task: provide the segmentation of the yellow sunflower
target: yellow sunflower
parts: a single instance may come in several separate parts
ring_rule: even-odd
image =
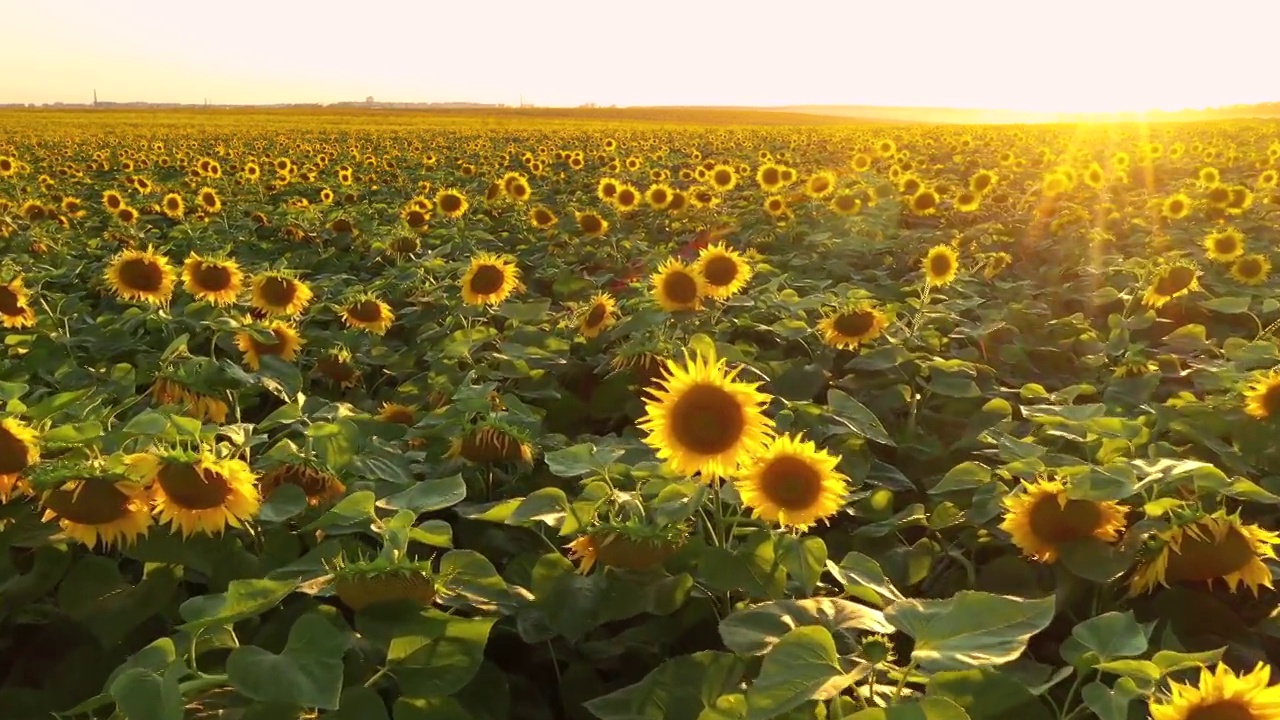
[[[1274,369],[1268,372],[1256,375],[1249,385],[1245,392],[1245,409],[1248,414],[1259,419],[1268,419],[1274,416],[1280,417],[1280,369]]]
[[[661,308],[669,312],[696,310],[701,307],[701,299],[706,290],[706,282],[696,267],[689,267],[671,257],[661,265],[658,270],[651,276],[652,292]]]
[[[805,195],[814,199],[821,199],[829,196],[835,191],[836,178],[834,173],[827,171],[822,171],[814,174],[806,180],[804,191]]]
[[[1246,285],[1258,285],[1264,283],[1268,278],[1271,267],[1271,262],[1267,256],[1260,254],[1250,254],[1238,257],[1233,264],[1230,271],[1231,276],[1239,282]],[[1,307],[0,312],[4,312]]]
[[[377,418],[379,421],[409,426],[416,424],[416,408],[412,406],[393,402],[384,402],[379,411]]]
[[[11,329],[18,329],[35,326],[36,322],[36,315],[29,301],[29,294],[22,281],[22,277],[17,277],[7,283],[0,284],[0,327]]]
[[[763,453],[772,434],[773,422],[762,412],[772,398],[757,389],[760,384],[735,380],[741,368],[728,371],[724,360],[700,353],[691,360],[687,355],[683,365],[673,360],[667,361],[666,376],[657,382],[659,387],[649,389],[651,399],[645,399],[646,414],[636,425],[648,434],[644,439],[675,471],[689,475],[700,473],[709,481],[732,475],[751,458]]]
[[[178,220],[184,216],[185,212],[185,203],[181,195],[174,193],[169,193],[162,198],[161,207],[164,214],[171,219]]]
[[[981,204],[981,194],[975,191],[969,190],[963,190],[956,195],[953,202],[954,206],[958,211],[967,213],[977,211]]]
[[[394,321],[394,313],[388,304],[372,296],[363,296],[352,301],[342,308],[341,315],[345,323],[349,327],[364,330],[375,335],[383,335],[390,327]]]
[[[586,338],[595,338],[605,329],[616,323],[616,312],[617,304],[614,298],[607,292],[597,293],[582,314],[579,328],[582,335]]]
[[[38,432],[16,418],[7,417],[0,420],[0,502],[4,502],[18,485],[21,474],[38,461],[40,457]]]
[[[708,179],[713,187],[718,191],[725,192],[734,188],[738,182],[738,178],[737,174],[733,168],[727,165],[715,165],[710,171],[708,175]]]
[[[585,237],[598,237],[603,235],[609,230],[609,222],[595,212],[582,212],[574,214],[580,230]]]
[[[915,214],[925,216],[936,214],[940,202],[940,198],[937,192],[930,188],[923,188],[912,195],[909,204],[911,211]]]
[[[185,289],[195,297],[215,305],[228,305],[234,303],[243,287],[243,273],[234,259],[203,258],[193,251],[184,264],[182,274]]]
[[[1192,204],[1191,199],[1184,194],[1179,193],[1165,199],[1162,203],[1161,208],[1161,215],[1166,218],[1173,220],[1180,219],[1187,216],[1191,212]]]
[[[553,227],[557,221],[557,217],[551,210],[541,205],[537,205],[530,209],[528,216],[530,222],[535,228],[542,229],[547,229]]]
[[[666,208],[670,205],[674,191],[669,185],[659,183],[650,186],[645,193],[645,202],[652,208],[661,210]]]
[[[1045,563],[1057,562],[1061,544],[1092,537],[1107,543],[1115,543],[1126,524],[1124,507],[1118,503],[1110,501],[1103,502],[1068,498],[1064,482],[1056,479],[1039,478],[1032,482],[1023,482],[1021,491],[1006,496],[1003,501],[1004,517],[1000,527],[1012,536],[1012,541],[1026,556]]]
[[[447,218],[454,219],[462,217],[469,207],[469,202],[466,197],[461,191],[450,188],[439,190],[435,197],[435,205],[438,211]]]
[[[840,458],[817,448],[815,444],[797,435],[784,435],[774,439],[762,454],[752,459],[733,483],[744,505],[753,509],[753,515],[786,527],[805,528],[838,512],[843,505],[848,489],[843,475],[836,470]]]
[[[1233,593],[1242,585],[1249,588],[1256,597],[1259,587],[1272,587],[1271,572],[1263,560],[1276,558],[1273,546],[1280,542],[1280,535],[1255,525],[1241,522],[1238,517],[1220,511],[1191,523],[1158,533],[1158,539],[1162,544],[1153,557],[1139,564],[1130,583],[1131,593],[1135,595],[1153,591],[1158,584],[1168,587],[1170,582],[1204,582],[1211,586],[1214,580],[1222,579]]]
[[[56,520],[65,535],[91,548],[100,544],[105,548],[130,545],[140,537],[146,535],[152,523],[145,488],[135,483],[101,478],[68,481],[58,488],[45,492],[41,499],[41,506],[44,510],[43,523]]]
[[[1245,253],[1245,239],[1243,233],[1236,228],[1229,227],[1209,233],[1204,240],[1204,245],[1207,257],[1213,261],[1227,263],[1235,260]]]
[[[216,190],[209,187],[204,187],[197,193],[197,199],[202,211],[206,214],[211,214],[218,213],[223,207],[222,202]]]
[[[959,267],[959,254],[951,245],[939,244],[931,248],[928,252],[922,263],[928,285],[934,287],[942,287],[950,284],[956,279]]]
[[[221,424],[225,422],[229,409],[225,401],[220,398],[198,392],[169,377],[158,375],[148,392],[159,405],[184,405],[184,411],[189,417]]]
[[[817,325],[826,345],[837,348],[856,349],[860,344],[874,339],[879,336],[888,325],[888,320],[874,304],[864,302],[837,309],[826,315]]]
[[[513,259],[489,253],[481,253],[472,259],[469,268],[461,280],[462,294],[465,303],[471,305],[496,305],[504,301],[519,285],[520,272]]]
[[[1280,686],[1270,686],[1271,667],[1260,662],[1249,673],[1237,674],[1221,662],[1212,670],[1206,667],[1201,668],[1197,685],[1170,681],[1168,700],[1153,696],[1148,705],[1151,720],[1280,720]]]
[[[1191,293],[1199,288],[1198,280],[1199,270],[1195,264],[1187,262],[1179,262],[1161,268],[1144,294],[1142,302],[1146,306],[1152,308],[1158,308],[1175,298]]]
[[[122,300],[141,301],[156,305],[167,305],[172,295],[176,279],[176,274],[166,257],[149,248],[145,251],[124,250],[113,259],[107,268],[105,274],[106,279],[113,292]]]
[[[862,210],[862,201],[859,195],[849,190],[843,190],[838,193],[831,199],[830,204],[831,209],[838,214],[844,216],[850,216],[855,215]]]
[[[736,294],[742,289],[752,276],[754,270],[741,254],[725,245],[723,241],[713,245],[709,245],[701,250],[693,269],[705,280],[705,295],[717,298],[726,298]]]
[[[251,306],[269,315],[294,316],[301,314],[313,298],[313,292],[306,283],[286,273],[277,271],[271,271],[256,274],[252,281]]]
[[[255,475],[244,461],[232,458],[219,459],[205,451],[197,455],[182,453],[156,454],[144,453],[128,457],[129,473],[140,481],[149,484],[156,514],[160,523],[178,530],[184,538],[196,534],[219,535],[228,527],[243,527],[243,523],[258,513],[260,497]]]
[[[275,338],[274,342],[260,340],[248,329],[243,329],[236,335],[236,344],[244,355],[244,362],[252,370],[256,371],[260,369],[262,356],[270,355],[278,357],[285,361],[292,362],[297,358],[298,351],[305,342],[297,330],[284,322],[274,321],[265,325],[264,329]]]

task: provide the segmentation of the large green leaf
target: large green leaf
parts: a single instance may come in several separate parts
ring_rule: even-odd
[[[972,720],[1004,720],[1011,717],[1020,720],[1053,720],[1054,716],[1040,698],[1035,695],[1020,681],[999,671],[988,668],[976,668],[968,670],[947,671],[934,674],[929,680],[927,688],[928,696],[945,698],[957,703]]]
[[[715,707],[718,697],[736,688],[746,667],[745,662],[728,653],[704,651],[666,660],[639,682],[588,702],[585,707],[602,720],[665,720],[669,718],[696,718],[705,708]]]
[[[178,628],[187,632],[195,632],[212,626],[233,623],[262,613],[275,606],[298,587],[294,579],[271,580],[265,579],[245,579],[232,581],[225,593],[208,594],[190,598],[179,606],[179,613],[186,623]]]
[[[246,645],[236,649],[227,657],[226,670],[232,685],[242,695],[259,701],[284,703],[311,708],[338,709],[342,686],[343,666],[342,657],[347,646],[347,637],[319,613],[307,613],[294,622],[282,654],[274,654],[258,646]]]
[[[559,477],[578,477],[589,473],[603,474],[608,467],[624,453],[624,449],[616,447],[599,447],[590,443],[581,443],[564,449],[547,453],[544,459],[550,471]]]
[[[358,686],[346,688],[341,695],[338,709],[322,716],[326,720],[388,720],[388,715],[384,701],[375,689]]]
[[[182,720],[184,716],[184,702],[179,686],[179,677],[184,671],[181,664],[175,663],[161,673],[137,667],[124,671],[110,683],[109,692],[123,716],[129,720]]]
[[[901,600],[905,597],[886,576],[880,565],[873,558],[858,552],[849,552],[838,565],[829,560],[827,565],[828,569],[846,589],[850,593],[862,600],[882,606],[886,604]]]
[[[466,486],[460,474],[447,477],[421,480],[405,490],[383,498],[377,501],[377,507],[395,510],[406,509],[418,513],[426,513],[449,507],[465,499],[466,495]]]
[[[847,687],[853,681],[848,668],[842,666],[832,636],[825,628],[818,626],[794,628],[778,640],[764,657],[759,674],[747,692],[748,720],[767,720],[778,716],[808,701],[829,699]]]
[[[948,699],[936,697],[927,697],[917,701],[911,701],[884,708],[870,708],[847,716],[847,720],[968,720],[969,716],[961,707]]]
[[[1030,637],[1048,626],[1054,615],[1055,603],[1053,596],[1034,600],[975,591],[962,591],[945,600],[911,599],[897,601],[885,610],[885,618],[896,627],[914,638],[913,660],[926,670],[939,671],[998,665],[1015,660],[1023,652]]]
[[[387,663],[398,682],[404,695],[417,698],[450,695],[465,686],[475,674],[481,665],[489,633],[498,617],[492,616],[471,618],[447,614],[433,608],[421,608],[408,603],[393,603],[372,606],[357,614],[356,620],[358,632],[371,641],[387,647]]]
[[[1147,650],[1149,637],[1154,624],[1144,624],[1137,622],[1132,611],[1121,612],[1110,612],[1089,618],[1075,626],[1071,632],[1072,636],[1086,648],[1097,654],[1099,660],[1104,662],[1119,658],[1132,657],[1144,654]]]
[[[755,605],[733,613],[720,622],[719,629],[722,640],[729,649],[742,655],[758,655],[767,652],[792,628],[807,626],[821,626],[830,632],[841,654],[851,653],[861,632],[890,633],[895,630],[880,611],[846,600],[834,598],[810,598],[799,600],[781,600]]]
[[[827,399],[831,413],[843,421],[857,434],[880,443],[891,446],[895,445],[878,418],[865,406],[841,390],[833,388],[828,393]]]

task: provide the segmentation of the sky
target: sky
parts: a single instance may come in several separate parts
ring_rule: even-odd
[[[613,0],[203,0],[0,0],[4,42],[0,43],[0,103],[89,102],[95,89],[102,100],[201,103],[327,103],[351,100],[469,102],[571,106],[580,104],[777,106],[823,104],[1005,109],[1056,112],[1100,112],[1195,108],[1280,100],[1280,85],[1272,84],[1274,28],[1280,25],[1280,0],[1222,0],[1208,5],[1167,0],[799,0],[646,0],[626,3]]]

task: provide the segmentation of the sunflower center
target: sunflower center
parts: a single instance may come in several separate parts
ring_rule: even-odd
[[[462,204],[462,197],[452,194],[444,194],[439,200],[439,205],[442,211],[448,213],[455,213],[461,210]]]
[[[762,180],[765,185],[774,185],[780,182],[779,173],[777,168],[770,167],[765,169],[762,174]]]
[[[740,439],[746,426],[746,420],[741,406],[735,397],[725,389],[712,385],[703,384],[691,387],[677,400],[670,413],[671,432],[678,445],[700,455],[717,455],[731,449]]]
[[[484,264],[477,268],[470,282],[470,287],[473,292],[482,295],[489,295],[495,293],[501,289],[506,279],[506,274],[499,266],[488,264]]]
[[[715,256],[707,260],[704,266],[704,275],[707,281],[712,285],[719,287],[730,285],[737,278],[739,271],[738,264],[733,258],[725,256]]]
[[[318,361],[318,367],[324,376],[336,382],[346,382],[355,377],[357,373],[355,368],[340,358],[332,356],[327,356]]]
[[[732,174],[726,170],[719,170],[714,173],[713,178],[714,183],[719,186],[726,186],[732,181]]]
[[[1190,710],[1186,716],[1186,720],[1256,720],[1257,717],[1250,708],[1234,699],[1228,699],[1197,706]]]
[[[124,517],[128,511],[129,497],[108,481],[87,481],[80,484],[78,490],[60,489],[52,491],[44,500],[45,506],[67,521],[81,525],[97,526],[106,525]]]
[[[1187,289],[1195,279],[1195,271],[1191,268],[1183,266],[1173,266],[1157,282],[1156,289],[1158,293],[1168,296],[1175,294]]]
[[[602,303],[595,303],[586,317],[585,321],[586,327],[595,327],[599,325],[604,321],[607,314],[607,307]]]
[[[232,284],[232,275],[229,268],[219,263],[212,263],[206,262],[201,264],[194,274],[195,280],[199,287],[208,292],[220,292],[228,289]]]
[[[1190,534],[1184,534],[1180,546],[1180,552],[1169,551],[1168,563],[1166,576],[1169,581],[1204,581],[1227,576],[1248,566],[1255,558],[1255,552],[1248,539],[1236,528],[1230,527],[1220,540],[1215,539],[1208,527],[1198,526],[1207,539],[1203,539]]]
[[[6,428],[0,426],[0,476],[16,474],[24,470],[29,466],[30,460],[29,447],[23,440]]]
[[[249,336],[255,352],[259,355],[279,355],[283,354],[285,347],[285,340],[280,330],[274,328],[272,332],[276,342],[264,342],[259,340],[252,334]]]
[[[386,409],[382,414],[381,419],[386,422],[404,425],[411,425],[415,424],[415,418],[411,410],[400,407],[394,407]]]
[[[660,205],[668,201],[668,196],[665,190],[659,190],[654,190],[650,195],[651,201],[655,204]]]
[[[842,195],[836,198],[835,203],[837,209],[843,212],[848,212],[853,210],[857,202],[856,198],[851,195]]]
[[[929,261],[929,270],[931,275],[936,276],[944,276],[950,273],[952,269],[952,260],[946,253],[939,253],[932,256]]]
[[[275,276],[268,276],[261,284],[260,289],[263,299],[273,307],[288,307],[294,300],[297,293],[297,286],[291,279]]]
[[[1069,499],[1065,505],[1061,504],[1057,495],[1042,497],[1032,508],[1029,519],[1031,528],[1036,538],[1053,543],[1061,543],[1090,537],[1097,529],[1102,519],[1101,512],[1096,504],[1087,500]]]
[[[24,314],[24,309],[17,293],[7,286],[0,285],[0,314],[11,316],[16,316]]]
[[[580,224],[583,231],[589,233],[598,233],[602,228],[601,220],[598,216],[592,215],[584,215],[580,220]]]
[[[696,301],[698,297],[698,285],[693,276],[686,272],[675,272],[667,275],[663,281],[663,291],[672,301],[678,304],[690,304]]]
[[[177,506],[186,510],[205,510],[220,507],[230,494],[230,486],[225,476],[215,470],[207,468],[202,471],[189,463],[166,463],[162,464],[156,479],[166,496]]]
[[[1244,277],[1251,279],[1260,275],[1262,271],[1262,266],[1260,261],[1255,258],[1247,258],[1240,261],[1237,266],[1238,273]],[[1,311],[3,306],[0,306]]]
[[[1231,254],[1235,252],[1238,246],[1234,237],[1228,236],[1220,236],[1215,239],[1214,243],[1216,252],[1223,254]]]
[[[937,198],[931,193],[925,192],[917,195],[914,200],[913,204],[918,209],[932,209],[936,204]]]
[[[122,283],[128,289],[140,292],[158,292],[163,284],[163,270],[159,264],[147,258],[130,258],[122,262],[119,267],[119,276]]]
[[[391,245],[394,252],[405,254],[411,253],[417,251],[420,245],[416,238],[404,237],[398,237],[393,240]]]
[[[407,224],[412,227],[420,227],[426,223],[426,216],[422,211],[415,209],[407,212],[405,218]]]
[[[873,312],[861,311],[842,313],[836,316],[833,322],[833,327],[839,334],[849,337],[859,337],[870,331],[874,324],[875,317]]]
[[[360,322],[371,323],[380,320],[382,316],[380,306],[377,301],[370,299],[366,299],[353,304],[347,308],[347,314],[353,319]]]
[[[541,210],[535,211],[534,218],[535,223],[539,225],[546,225],[551,223],[552,219],[549,212],[539,209]]]
[[[819,499],[822,489],[822,476],[812,465],[800,458],[789,456],[782,456],[773,459],[762,471],[762,491],[769,501],[783,510],[798,511],[812,507]]]

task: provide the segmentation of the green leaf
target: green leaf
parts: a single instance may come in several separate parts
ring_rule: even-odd
[[[506,302],[499,306],[497,313],[516,321],[528,323],[534,323],[544,320],[547,316],[551,303],[551,299],[544,298],[528,302]]]
[[[1160,669],[1162,675],[1166,675],[1177,671],[1214,665],[1219,662],[1226,648],[1225,647],[1202,652],[1188,653],[1162,650],[1155,653],[1151,661]]]
[[[825,542],[819,537],[809,535],[804,537],[784,536],[779,538],[778,554],[781,562],[792,580],[801,587],[804,595],[810,595],[820,579],[828,558],[828,552]]]
[[[513,605],[516,599],[511,590],[492,564],[485,556],[475,551],[459,549],[447,552],[441,560],[438,578],[441,594],[460,598],[475,606],[487,609]]]
[[[604,474],[608,467],[612,463],[624,453],[624,449],[617,447],[598,447],[590,443],[582,443],[567,448],[545,454],[545,460],[549,470],[558,477],[578,477],[589,473]]]
[[[1122,613],[1113,611],[1090,618],[1076,625],[1070,634],[1085,647],[1095,652],[1101,661],[1108,661],[1112,659],[1142,655],[1147,651],[1152,624],[1144,624],[1137,622],[1132,611]]]
[[[89,397],[93,392],[92,388],[83,389],[58,393],[47,398],[26,410],[25,414],[33,421],[40,421],[46,419],[59,412],[69,408],[80,401]]]
[[[450,695],[465,686],[477,672],[483,660],[484,652],[490,630],[498,618],[494,616],[470,618],[446,614],[433,608],[420,608],[408,604],[395,603],[373,606],[357,614],[357,627],[362,635],[385,642],[388,648],[386,660],[406,697],[419,698]]]
[[[1095,501],[1112,501],[1125,499],[1133,495],[1137,487],[1137,479],[1135,471],[1128,464],[1116,464],[1101,467],[1093,466],[1080,473],[1069,474],[1070,481],[1067,485],[1066,494],[1068,498]]]
[[[343,655],[347,646],[347,637],[319,613],[312,612],[298,618],[291,628],[282,654],[274,654],[258,646],[246,645],[235,649],[227,658],[226,670],[233,687],[241,694],[255,700],[332,710],[338,708],[343,676]]]
[[[115,701],[121,714],[130,720],[184,720],[184,702],[179,686],[179,676],[183,671],[182,665],[178,664],[160,674],[143,668],[132,668],[120,674],[110,685],[108,692]]]
[[[41,436],[41,442],[53,445],[73,445],[85,443],[103,434],[103,426],[98,421],[86,421],[82,422],[61,425],[52,429]]]
[[[896,446],[876,416],[866,407],[841,390],[833,388],[828,393],[828,405],[832,414],[846,423],[855,433],[872,440],[890,446]]]
[[[418,542],[434,547],[453,548],[453,533],[452,526],[444,520],[430,519],[411,529],[409,539],[414,542]]]
[[[1132,701],[1142,694],[1133,681],[1128,678],[1122,678],[1115,683],[1114,688],[1110,688],[1098,681],[1091,682],[1083,687],[1081,693],[1085,703],[1101,720],[1127,720],[1129,707]]]
[[[344,498],[330,509],[322,516],[302,529],[308,532],[334,525],[347,525],[363,520],[370,520],[374,518],[375,494],[371,491],[363,490],[351,494]]]
[[[1123,659],[1100,663],[1094,666],[1099,671],[1123,676],[1140,682],[1147,687],[1152,687],[1161,676],[1161,669],[1151,661],[1136,659]]]
[[[843,558],[838,566],[828,561],[828,569],[848,591],[857,594],[859,598],[881,606],[904,599],[904,595],[889,581],[880,565],[869,556],[856,552],[850,552]],[[856,593],[857,589],[865,589],[867,593]]]
[[[945,600],[899,600],[885,610],[885,618],[896,627],[916,639],[911,658],[926,670],[937,671],[997,665],[1013,661],[1022,654],[1030,637],[1048,626],[1054,615],[1055,603],[1053,596],[1035,600],[965,590]]]
[[[847,720],[968,720],[969,716],[962,708],[950,700],[938,697],[927,697],[917,701],[909,701],[886,708],[870,708],[847,716]]]
[[[395,510],[406,509],[418,513],[426,513],[449,507],[466,498],[466,485],[461,475],[457,474],[449,477],[422,480],[405,490],[383,498],[377,501],[377,507]]]
[[[104,688],[109,690],[111,684],[126,671],[132,669],[141,669],[150,671],[158,674],[164,671],[177,657],[176,646],[171,638],[161,638],[154,641],[129,657],[125,662],[115,669],[109,677]]]
[[[342,692],[338,709],[324,715],[322,720],[389,720],[385,704],[378,692],[371,688],[355,686],[347,688]]]
[[[1251,298],[1247,296],[1228,296],[1202,301],[1198,304],[1205,309],[1224,314],[1237,314],[1247,312],[1251,303]]]
[[[168,416],[153,410],[147,410],[130,419],[121,432],[128,436],[156,436],[164,433],[169,426]]]
[[[780,600],[752,606],[734,612],[720,622],[719,632],[726,647],[742,656],[758,655],[767,652],[789,631],[797,627],[816,626],[825,628],[832,635],[842,655],[852,652],[861,633],[892,633],[894,628],[880,611],[846,600],[835,598],[810,598],[801,600]]]
[[[945,698],[954,702],[973,720],[1004,720],[1011,717],[1020,720],[1053,720],[1055,716],[1038,697],[1019,681],[1008,675],[989,668],[977,668],[968,670],[947,671],[934,674],[929,680],[927,687],[928,696]]]
[[[545,487],[537,490],[519,502],[519,503],[505,520],[507,524],[518,525],[533,522],[541,522],[551,527],[557,527],[561,522],[569,510],[570,502],[562,489],[555,487]]]
[[[972,489],[990,482],[992,475],[992,469],[982,463],[974,462],[965,462],[951,468],[937,484],[927,492],[933,494]]]
[[[284,483],[272,490],[270,496],[261,506],[257,519],[264,523],[278,523],[283,522],[295,516],[307,508],[308,500],[304,490],[299,486],[289,483]]]
[[[600,720],[665,720],[669,718],[698,718],[705,708],[715,708],[719,697],[736,689],[747,664],[730,653],[705,651],[666,660],[639,682],[590,701],[584,706]]]
[[[178,628],[187,632],[196,632],[215,625],[225,625],[258,615],[270,609],[295,590],[297,582],[293,580],[240,579],[229,582],[226,593],[213,593],[190,598],[179,606],[179,614],[187,622]]]
[[[842,667],[832,636],[825,628],[818,626],[794,628],[776,642],[764,658],[758,675],[747,692],[748,720],[767,720],[778,716],[810,700],[825,700],[839,693],[853,681],[847,670]]]

